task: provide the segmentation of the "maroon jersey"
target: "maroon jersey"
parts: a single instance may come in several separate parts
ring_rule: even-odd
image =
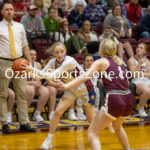
[[[103,83],[106,89],[106,91],[115,90],[127,90],[129,87],[126,75],[126,71],[124,66],[123,64],[121,65],[117,65],[111,58],[107,57],[104,57],[109,61],[110,65],[105,71],[107,74],[107,76],[102,75],[104,76],[102,76]]]

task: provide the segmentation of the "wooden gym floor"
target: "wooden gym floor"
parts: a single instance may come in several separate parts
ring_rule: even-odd
[[[77,127],[69,127],[68,130],[58,130],[54,136],[53,142],[53,146],[52,150],[90,150],[89,144],[87,140],[87,129],[81,126]],[[38,132],[36,133],[17,133],[9,135],[0,135],[0,150],[38,150],[43,141],[47,135],[47,132]],[[124,127],[127,133],[129,140],[131,148],[135,150],[135,149],[142,150],[146,149],[150,149],[150,126],[148,125],[144,125],[146,126],[140,125],[142,126],[126,126]],[[107,128],[101,133],[100,137],[102,145],[102,150],[117,150],[121,149],[121,147],[115,135],[109,132]]]

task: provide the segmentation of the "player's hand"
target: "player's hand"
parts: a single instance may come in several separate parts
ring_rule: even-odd
[[[67,89],[66,84],[64,84],[61,80],[57,79],[59,80],[56,80],[56,82],[60,88],[63,88],[61,89],[66,90]]]
[[[30,65],[22,64],[22,69],[23,69],[28,72],[30,72],[31,70],[31,73],[34,69],[30,63]]]

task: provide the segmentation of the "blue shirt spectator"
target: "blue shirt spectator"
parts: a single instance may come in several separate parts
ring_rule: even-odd
[[[100,5],[96,5],[96,0],[88,0],[88,4],[85,8],[84,11],[87,18],[87,19],[91,21],[93,27],[94,26],[98,26],[100,22],[102,22],[104,19],[106,15],[101,6]]]
[[[140,38],[150,38],[150,4],[148,7],[148,11],[141,19],[139,24],[140,34],[141,32]]]
[[[84,6],[83,2],[81,1],[77,1],[77,2],[74,9],[71,11],[69,16],[68,19],[70,25],[75,27],[80,28],[84,20],[86,20],[85,12],[83,12]]]

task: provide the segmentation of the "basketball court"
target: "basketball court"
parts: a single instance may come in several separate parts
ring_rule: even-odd
[[[77,121],[61,120],[59,124],[58,130],[54,136],[53,142],[53,146],[52,150],[90,150],[90,147],[87,138],[87,134],[88,122],[86,121]],[[30,124],[38,129],[36,133],[25,133],[21,132],[18,130],[19,126],[18,122],[15,122],[11,124],[10,125],[11,130],[12,128],[13,134],[9,135],[0,135],[0,150],[38,150],[40,147],[45,138],[47,137],[48,129],[50,121],[46,121],[39,123],[35,122],[31,122]],[[150,149],[150,117],[141,118],[137,117],[128,117],[125,122],[124,125],[125,130],[127,133],[129,140],[131,148],[135,150],[136,149],[141,150]],[[105,129],[100,136],[101,141],[103,150],[117,150],[121,149],[121,146],[117,139],[115,134],[114,133],[110,133],[108,129]]]

